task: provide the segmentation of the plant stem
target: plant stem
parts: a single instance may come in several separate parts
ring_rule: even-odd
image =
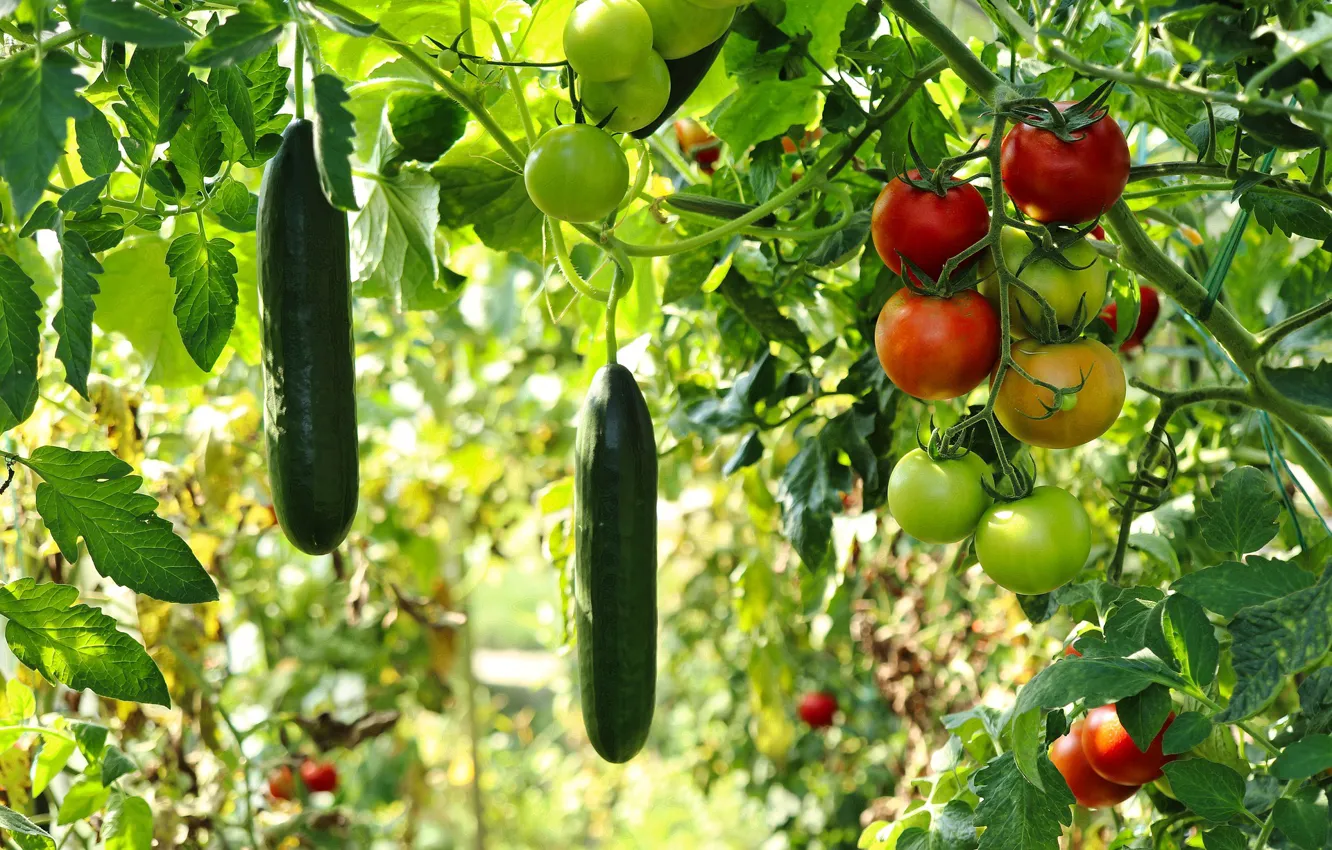
[[[88,34],[84,29],[74,28],[68,31],[59,34],[40,44],[41,52],[50,52],[78,40]],[[0,71],[8,65],[37,50],[38,44],[19,51],[4,59],[0,59]]]
[[[1148,198],[1187,194],[1199,194],[1214,191],[1229,191],[1233,189],[1233,183],[1224,183],[1216,182],[1212,183],[1186,184],[1165,186],[1132,192],[1124,192],[1121,197],[1126,201]]]
[[[573,263],[561,229],[562,224],[558,220],[547,218],[546,222],[550,233],[551,240],[561,272],[574,290],[585,297],[605,303],[609,300],[610,294],[591,286],[588,282],[581,277]]]
[[[503,71],[510,90],[515,101],[516,107],[523,124],[529,148],[534,145],[537,137],[536,128],[519,82],[517,71],[512,66],[505,66]],[[506,45],[504,35],[496,23],[490,20],[489,24],[501,59],[508,63],[511,58]]]
[[[862,129],[846,147],[841,156],[828,172],[830,178],[834,176],[853,160],[857,152],[870,137],[887,123],[927,81],[948,66],[948,59],[942,56],[936,58],[922,68],[899,88],[890,101],[871,116]]]
[[[1332,313],[1332,298],[1316,306],[1288,318],[1260,334],[1258,349],[1261,355],[1267,353],[1284,338]]]
[[[1130,168],[1129,182],[1173,176],[1208,176],[1233,179],[1225,165],[1211,163],[1179,161],[1144,165]],[[1332,194],[1324,190],[1316,190],[1309,185],[1278,176],[1269,176],[1260,185],[1264,188],[1313,200],[1328,209],[1332,209]]]
[[[294,83],[294,109],[297,120],[303,120],[305,116],[304,87],[304,41],[298,27],[295,43],[293,67]]]
[[[996,92],[1001,86],[1007,88],[1007,84],[989,70],[954,33],[925,6],[916,0],[886,0],[885,5],[913,27],[940,51],[964,83],[986,101],[996,102]],[[1006,2],[997,4],[1006,7]]]
[[[607,351],[607,365],[617,363],[618,348],[615,325],[617,306],[623,292],[621,284],[624,276],[624,269],[617,265],[614,272],[609,295],[606,306],[605,327],[605,332]]]
[[[672,149],[668,143],[662,140],[659,135],[654,134],[647,139],[652,150],[668,162],[679,174],[686,183],[694,185],[699,182],[692,169],[679,153]]]

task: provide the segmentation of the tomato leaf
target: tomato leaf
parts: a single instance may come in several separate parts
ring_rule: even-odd
[[[1147,644],[1157,656],[1167,661],[1173,660],[1183,676],[1204,689],[1210,684],[1215,675],[1219,661],[1219,642],[1202,606],[1188,595],[1174,594],[1157,606],[1146,633]]]
[[[979,843],[980,850],[1010,850],[1020,847],[1024,850],[1058,850],[1063,827],[1072,825],[1072,806],[1075,800],[1065,781],[1046,755],[1042,754],[1039,759],[1039,770],[1044,788],[1038,788],[1027,781],[1018,769],[1012,753],[1006,753],[987,763],[974,777],[975,790],[981,799],[975,813],[975,824],[985,828]]]
[[[1176,593],[1192,597],[1209,610],[1228,618],[1233,617],[1243,608],[1261,604],[1312,586],[1315,580],[1313,576],[1296,565],[1288,562],[1251,557],[1244,563],[1230,561],[1189,574],[1175,581],[1171,588]]]
[[[812,439],[806,441],[803,447],[786,467],[779,485],[778,496],[782,506],[783,532],[809,570],[818,570],[825,564],[831,549],[832,515],[839,501],[831,482],[829,468],[831,461],[822,440]]]
[[[197,233],[185,233],[173,240],[167,252],[166,261],[170,273],[176,283],[175,313],[181,338],[195,363],[205,371],[211,370],[225,347],[235,323],[239,293],[235,277],[238,271],[237,261],[231,252],[235,245],[226,239],[215,237],[206,241]]]
[[[62,825],[67,825],[88,817],[102,808],[111,794],[98,780],[82,779],[70,786],[61,802],[57,816],[57,822]]]
[[[1245,813],[1244,802],[1245,785],[1243,777],[1231,768],[1199,758],[1172,762],[1163,767],[1175,796],[1193,811],[1208,821],[1223,822]]]
[[[494,251],[516,251],[531,257],[540,257],[542,250],[541,226],[544,217],[531,201],[524,185],[522,173],[500,162],[504,155],[496,153],[493,158],[467,156],[454,162],[449,156],[431,168],[431,174],[439,184],[439,223],[445,227],[455,229],[471,226],[480,240]]]
[[[1203,838],[1205,850],[1248,850],[1249,844],[1247,837],[1239,830],[1230,826],[1222,826],[1205,833]]]
[[[1151,743],[1164,724],[1172,708],[1169,690],[1163,686],[1154,684],[1137,694],[1126,697],[1116,704],[1117,715],[1125,730],[1139,750],[1145,752],[1149,749]]]
[[[9,831],[16,842],[26,850],[30,848],[44,848],[48,850],[55,850],[55,840],[43,829],[30,821],[22,815],[4,806],[0,806],[0,828]]]
[[[1332,236],[1332,216],[1315,201],[1262,189],[1254,189],[1243,194],[1239,199],[1240,208],[1251,212],[1258,224],[1270,233],[1280,230],[1289,236],[1305,236],[1322,242]]]
[[[147,47],[164,47],[184,44],[195,38],[192,32],[174,21],[126,0],[83,0],[79,14],[73,23],[110,41],[135,44]]]
[[[1227,472],[1216,487],[1214,498],[1199,502],[1197,509],[1198,521],[1204,541],[1219,552],[1241,554],[1256,551],[1273,539],[1279,530],[1278,519],[1282,510],[1271,477],[1253,467],[1241,467]]]
[[[286,6],[266,0],[256,2],[242,2],[236,12],[225,19],[223,23],[192,46],[186,57],[190,64],[215,67],[238,63],[259,55],[276,43],[287,20]]]
[[[718,289],[730,305],[736,309],[746,321],[767,339],[784,344],[803,355],[809,354],[808,340],[795,322],[781,312],[773,301],[759,292],[751,281],[747,280],[733,269],[726,275]]]
[[[1312,731],[1321,731],[1332,730],[1332,667],[1325,667],[1312,673],[1299,685],[1300,715]]]
[[[324,195],[334,207],[345,210],[354,210],[358,208],[353,185],[351,159],[354,146],[354,116],[344,105],[349,99],[341,81],[331,74],[318,74],[312,79],[315,111],[315,153]]]
[[[1271,774],[1282,780],[1306,779],[1332,767],[1332,735],[1312,735],[1288,745],[1270,767]]]
[[[1197,711],[1191,711],[1178,715],[1163,737],[1163,754],[1173,755],[1185,752],[1202,743],[1210,735],[1212,728],[1211,720]]]
[[[26,216],[45,192],[49,175],[66,147],[68,120],[84,117],[92,108],[78,93],[86,81],[74,71],[78,64],[65,51],[53,51],[41,57],[31,51],[13,58],[0,75],[0,174],[8,185],[13,206],[19,217]]]
[[[109,787],[123,776],[138,770],[138,766],[125,754],[118,747],[112,746],[107,749],[103,759],[100,777],[102,784]]]
[[[93,296],[100,291],[95,275],[103,273],[103,267],[92,254],[87,240],[79,233],[66,229],[59,238],[62,251],[61,306],[52,323],[59,336],[56,354],[65,367],[66,382],[84,397],[88,398],[87,381],[91,365],[92,347],[92,323],[95,306]]]
[[[1301,850],[1325,850],[1329,829],[1328,807],[1325,803],[1319,804],[1303,800],[1283,798],[1277,800],[1272,814],[1276,827],[1293,845]]]
[[[1283,395],[1300,404],[1326,414],[1332,414],[1332,361],[1322,361],[1313,366],[1278,368],[1264,368],[1264,373],[1275,389]]]
[[[1067,658],[1042,670],[1021,689],[1013,711],[1020,714],[1034,707],[1053,709],[1084,699],[1088,704],[1102,704],[1116,701],[1140,692],[1153,683],[1181,689],[1188,685],[1183,679],[1157,659],[1148,656],[1140,658],[1095,657]]]
[[[0,414],[0,429],[7,430],[26,420],[33,410],[36,401],[38,361],[41,343],[41,300],[33,290],[34,282],[12,258],[0,254],[0,400],[3,404]]]
[[[137,796],[125,796],[117,794],[110,802],[102,829],[104,841],[104,850],[149,850],[153,840],[153,821],[151,807],[145,799]]]

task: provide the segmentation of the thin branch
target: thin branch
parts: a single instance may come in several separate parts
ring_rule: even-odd
[[[873,114],[859,133],[846,146],[841,156],[829,171],[829,178],[833,177],[854,159],[856,153],[871,136],[878,131],[897,113],[902,109],[915,92],[931,78],[948,66],[948,59],[940,55],[922,68],[910,79],[899,88],[893,98],[877,112]]]
[[[1288,318],[1260,334],[1258,350],[1260,355],[1268,352],[1287,336],[1332,314],[1332,298],[1316,306]]]
[[[1201,162],[1189,162],[1179,161],[1136,166],[1130,169],[1129,182],[1185,175],[1226,178],[1230,176],[1225,165]],[[1313,200],[1328,209],[1332,209],[1332,192],[1314,190],[1310,185],[1278,176],[1269,176],[1259,185],[1265,188]]]

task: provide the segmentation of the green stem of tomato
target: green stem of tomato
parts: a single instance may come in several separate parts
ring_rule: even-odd
[[[581,277],[573,263],[558,220],[547,218],[546,223],[559,268],[566,279],[576,292],[583,296],[606,304],[610,297],[610,293],[597,289]]]
[[[294,109],[297,120],[303,120],[305,116],[304,83],[304,39],[300,36],[299,27],[295,41],[293,66],[294,84]]]
[[[503,72],[523,125],[529,148],[536,143],[537,131],[521,87],[517,72],[513,66],[504,66]],[[497,49],[502,60],[506,62],[511,61],[511,57],[507,48],[504,35],[499,27],[494,21],[490,21],[489,25],[496,43]]]
[[[1226,166],[1218,163],[1180,161],[1147,164],[1130,168],[1129,182],[1175,176],[1204,176],[1222,178],[1230,177]],[[1328,209],[1332,209],[1332,192],[1276,175],[1265,177],[1261,186],[1266,191],[1273,191],[1311,200]],[[1232,188],[1225,184],[1218,184],[1218,188]]]
[[[617,264],[612,277],[612,281],[608,299],[606,303],[605,332],[607,351],[607,364],[613,364],[617,363],[618,348],[615,325],[617,308],[622,292],[621,282],[624,276],[624,268]]]

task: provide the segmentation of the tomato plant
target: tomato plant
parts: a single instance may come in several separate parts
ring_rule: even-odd
[[[989,475],[989,467],[977,454],[969,452],[957,459],[934,459],[924,450],[916,448],[904,455],[896,464],[889,479],[887,496],[889,512],[906,533],[924,542],[939,544],[955,543],[969,537],[991,500],[980,483]]]
[[[1129,149],[1123,133],[1111,116],[1104,114],[1088,126],[1066,131],[1067,139],[1050,130],[1019,122],[1003,139],[1001,164],[1004,187],[1019,210],[1035,221],[1077,223],[1089,221],[1107,212],[1120,197],[1128,180],[1130,163]],[[1060,102],[1058,106],[1062,113],[1075,105],[1071,102]]]
[[[872,209],[871,230],[875,247],[885,265],[895,273],[903,274],[903,257],[933,279],[938,279],[946,262],[986,236],[989,228],[989,212],[980,194],[971,184],[962,183],[946,189],[942,195],[930,190],[920,188],[896,177],[884,186]],[[921,180],[921,172],[913,170],[906,175],[909,180]],[[909,267],[906,274],[916,280]],[[977,254],[967,264],[979,259]]]
[[[1074,722],[1068,733],[1058,738],[1050,748],[1050,758],[1065,780],[1078,804],[1087,808],[1100,808],[1114,806],[1132,797],[1141,786],[1119,784],[1109,781],[1093,770],[1085,753],[1083,738],[1086,724],[1082,719]]]
[[[838,702],[836,696],[825,691],[806,693],[801,699],[797,709],[800,719],[812,728],[819,729],[832,726],[838,707]]]
[[[1150,286],[1143,286],[1140,290],[1140,306],[1138,316],[1133,329],[1121,344],[1119,351],[1131,351],[1142,347],[1147,334],[1151,331],[1155,324],[1160,312],[1160,301],[1158,292]],[[1100,316],[1109,326],[1112,332],[1117,331],[1117,304],[1113,302],[1106,305]]]
[[[1171,712],[1145,752],[1139,749],[1122,725],[1116,705],[1106,705],[1094,709],[1087,714],[1083,742],[1087,761],[1095,772],[1110,782],[1139,785],[1161,778],[1163,765],[1174,759],[1163,754],[1163,738],[1176,716]]]
[[[971,290],[946,298],[921,295],[904,288],[895,293],[882,308],[875,329],[875,345],[880,363],[892,382],[913,397],[929,400],[942,400],[964,395],[979,384],[991,370],[998,355],[999,333],[997,314],[985,299]]]
[[[628,188],[629,174],[627,158],[609,134],[591,125],[573,124],[552,129],[539,139],[527,157],[523,172],[526,190],[536,207],[552,218],[573,222],[595,221],[609,215],[622,200]]]
[[[563,49],[570,65],[582,78],[594,82],[606,82],[625,79],[635,73],[649,57],[653,44],[653,22],[644,6],[636,0],[583,0],[568,16],[563,33]]]
[[[1071,581],[1084,567],[1091,549],[1091,524],[1087,512],[1076,498],[1061,488],[1046,485],[1035,487],[1026,497],[1013,501],[996,503],[984,512],[976,529],[975,548],[980,565],[988,576],[1001,586],[1017,593],[1032,595],[1047,593]]]
[[[293,770],[287,765],[282,765],[272,771],[269,775],[267,784],[269,796],[275,800],[293,800],[295,796],[295,788]]]
[[[1097,251],[1084,239],[1078,239],[1060,251],[1064,265],[1052,258],[1045,257],[1032,261],[1017,277],[1049,304],[1059,325],[1080,329],[1096,317],[1107,297],[1109,270]],[[1010,290],[1010,309],[1015,333],[1030,336],[1033,330],[1042,331],[1044,319],[1043,305],[1027,292],[1012,286]],[[1006,228],[1001,235],[1000,246],[1004,259],[1010,268],[1015,270],[1037,249],[1037,245],[1023,232],[1014,228]],[[982,267],[983,281],[980,290],[997,303],[998,282],[991,265]]]
[[[1012,346],[1013,361],[1039,385],[1021,374],[1008,375],[996,391],[995,414],[1007,430],[1024,443],[1045,448],[1069,448],[1087,443],[1105,433],[1120,415],[1126,393],[1126,382],[1122,365],[1111,350],[1097,340],[1083,339],[1069,343],[1044,344],[1025,338]]]

